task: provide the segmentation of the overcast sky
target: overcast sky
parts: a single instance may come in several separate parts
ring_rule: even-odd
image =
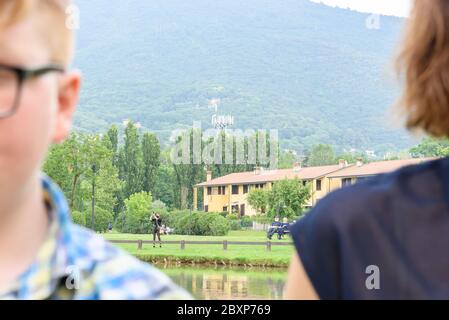
[[[332,6],[336,6],[344,8],[348,8],[359,11],[368,13],[372,13],[397,16],[404,17],[408,16],[410,9],[412,0],[311,0],[312,2],[323,3]]]

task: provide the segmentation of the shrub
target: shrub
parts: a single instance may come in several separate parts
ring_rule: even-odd
[[[265,215],[257,215],[253,217],[251,217],[252,222],[253,221],[259,223],[263,223],[268,224],[272,222],[273,222],[273,218],[269,217]]]
[[[202,235],[207,236],[223,236],[228,233],[230,229],[229,223],[225,218],[220,215],[216,213],[205,213],[200,215],[199,221],[200,229]]]
[[[229,212],[225,211],[221,212],[219,212],[220,215],[226,218],[228,216]]]
[[[174,227],[176,234],[185,234],[207,236],[220,236],[225,235],[229,232],[230,226],[228,220],[217,213],[192,212],[192,214],[189,212],[179,214],[179,219],[175,222]]]
[[[231,219],[229,220],[230,230],[240,230],[242,229],[241,222],[239,220],[235,220]]]
[[[116,229],[117,229],[121,232],[125,233],[127,232],[126,217],[126,212],[122,211],[118,216],[116,220],[114,225]]]
[[[99,207],[95,207],[94,218],[95,231],[100,232],[106,232],[108,228],[108,224],[113,221],[113,214],[104,209],[103,209]],[[91,222],[91,211],[88,211],[84,213],[86,225],[88,228],[92,229]]]
[[[165,203],[159,200],[154,200],[156,201],[153,201],[152,205],[152,209],[156,211],[166,211],[166,207]]]
[[[182,214],[179,215],[179,219],[175,222],[174,228],[174,232],[177,234],[192,235],[201,235],[201,233],[199,229],[199,217],[200,213],[198,212],[194,212],[190,213]]]
[[[187,216],[190,214],[190,210],[173,210],[175,211],[166,212],[162,213],[161,216],[163,223],[164,224],[174,229],[179,222],[182,217]]]
[[[250,217],[245,216],[241,218],[241,227],[244,228],[251,228],[253,226],[253,222]]]
[[[74,223],[85,227],[86,225],[86,215],[83,213],[78,211],[74,211],[73,213],[72,211],[72,219]]]
[[[151,193],[142,192],[131,195],[128,199],[125,200],[125,210],[119,216],[116,224],[118,228],[121,232],[130,233],[141,234],[150,232],[152,226],[151,217],[151,212],[152,198]]]

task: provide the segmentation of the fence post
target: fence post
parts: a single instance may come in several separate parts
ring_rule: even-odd
[[[228,242],[229,241],[225,240],[223,242],[223,250],[227,250],[228,246]]]
[[[271,251],[271,241],[267,241],[267,249],[266,247],[267,251]]]
[[[181,250],[184,250],[185,248],[185,240],[181,240]]]
[[[142,240],[138,240],[138,250],[141,250],[142,248]]]

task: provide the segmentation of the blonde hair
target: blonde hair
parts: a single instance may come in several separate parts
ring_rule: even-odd
[[[52,21],[52,27],[45,27],[45,37],[51,50],[53,61],[67,65],[70,63],[73,49],[73,33],[70,29],[66,27],[66,8],[71,4],[71,0],[0,0],[0,31],[8,27],[26,19],[35,14],[40,14],[39,21]]]
[[[449,0],[415,0],[414,7],[408,24],[402,49],[397,62],[399,75],[404,77],[405,87],[400,101],[400,105],[406,116],[406,125],[408,129],[420,129],[436,137],[449,137]]]

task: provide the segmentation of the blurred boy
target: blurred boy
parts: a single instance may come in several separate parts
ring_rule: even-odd
[[[115,248],[91,232],[72,224],[67,204],[59,188],[39,172],[50,144],[62,142],[69,134],[80,88],[80,73],[69,70],[73,48],[73,34],[65,25],[65,11],[70,1],[56,0],[0,0],[0,262],[0,299],[134,299],[187,298],[191,297],[176,286],[162,273]]]

